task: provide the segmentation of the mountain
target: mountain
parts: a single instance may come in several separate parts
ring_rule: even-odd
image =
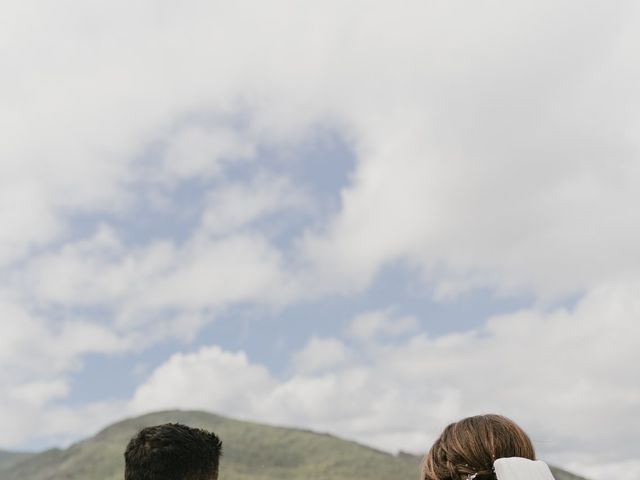
[[[13,467],[17,463],[18,463],[35,454],[24,452],[15,452],[0,450],[0,474],[5,471]],[[2,478],[1,474],[0,478]]]
[[[173,422],[177,422],[213,431],[223,439],[223,454],[220,467],[220,480],[284,480],[305,479],[328,480],[412,480],[417,478],[420,457],[402,453],[396,456],[330,435],[297,429],[277,427],[236,420],[200,411],[167,411],[145,415],[120,422],[106,428],[93,437],[73,445],[66,450],[54,449],[32,455],[7,452],[0,452],[0,477],[4,480],[122,480],[124,463],[123,452],[128,440],[145,426]],[[586,480],[557,469],[553,469],[556,480]]]

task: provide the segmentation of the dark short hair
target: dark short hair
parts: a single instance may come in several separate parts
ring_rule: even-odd
[[[222,442],[214,433],[176,423],[171,423],[144,428],[131,439],[124,454],[125,460],[125,480],[216,480],[218,472],[219,459],[222,449]]]

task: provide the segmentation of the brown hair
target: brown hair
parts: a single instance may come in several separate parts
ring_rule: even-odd
[[[493,470],[493,463],[497,458],[512,457],[522,457],[535,460],[535,451],[527,434],[516,424],[511,420],[503,416],[491,414],[469,417],[447,426],[423,459],[421,480],[463,480],[477,473],[476,480],[496,480]]]

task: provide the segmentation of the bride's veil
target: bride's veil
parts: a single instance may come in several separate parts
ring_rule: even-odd
[[[500,458],[494,462],[494,468],[496,476],[498,480],[555,480],[547,464],[541,461],[533,461],[528,459],[516,457],[510,458]]]

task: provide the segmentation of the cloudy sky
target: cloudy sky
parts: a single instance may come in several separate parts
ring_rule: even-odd
[[[446,423],[471,414],[497,412],[511,416],[530,432],[542,457],[598,480],[640,478],[640,140],[640,10],[635,2],[562,1],[509,2],[302,0],[64,1],[7,0],[0,5],[0,392],[0,448],[34,450],[75,441],[122,417],[170,407],[202,409],[242,418],[327,431],[391,451],[424,452]]]

